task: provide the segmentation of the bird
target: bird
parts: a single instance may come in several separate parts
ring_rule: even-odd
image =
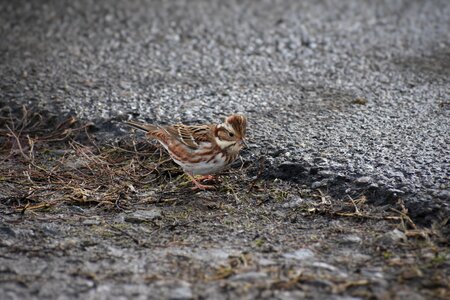
[[[190,125],[178,124],[163,126],[156,125],[132,121],[125,121],[125,124],[141,130],[145,131],[148,138],[157,140],[167,151],[174,162],[179,165],[192,181],[195,185],[194,189],[206,190],[214,187],[202,184],[194,176],[203,174],[203,178],[211,178],[216,174],[230,166],[238,157],[241,149],[246,145],[245,141],[247,126],[247,120],[245,116],[240,114],[232,114],[225,118],[223,123],[217,124]]]

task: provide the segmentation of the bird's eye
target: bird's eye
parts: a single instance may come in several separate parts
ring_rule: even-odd
[[[230,132],[229,131],[229,136],[232,137],[234,137],[234,133]]]

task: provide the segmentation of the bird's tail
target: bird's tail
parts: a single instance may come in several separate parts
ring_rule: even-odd
[[[157,130],[158,128],[157,126],[143,123],[132,121],[125,121],[124,123],[132,127],[142,130],[146,132],[149,132]]]

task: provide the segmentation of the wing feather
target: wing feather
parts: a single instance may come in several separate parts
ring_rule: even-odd
[[[162,128],[173,138],[179,141],[185,145],[192,149],[198,149],[201,142],[211,142],[212,138],[213,126],[215,125],[195,125],[191,126],[180,124],[164,127]]]

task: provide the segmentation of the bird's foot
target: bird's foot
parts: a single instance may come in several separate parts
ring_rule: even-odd
[[[196,179],[193,175],[186,173],[194,184],[195,186],[190,189],[193,190],[202,190],[215,189],[215,187],[214,186],[201,184],[199,181],[205,180],[205,176],[207,180],[211,180],[211,176],[213,178],[215,177],[211,175],[204,176],[203,177],[199,179]]]
[[[218,178],[216,176],[212,175],[203,175],[205,176],[197,177],[196,180],[199,181],[214,181]]]

